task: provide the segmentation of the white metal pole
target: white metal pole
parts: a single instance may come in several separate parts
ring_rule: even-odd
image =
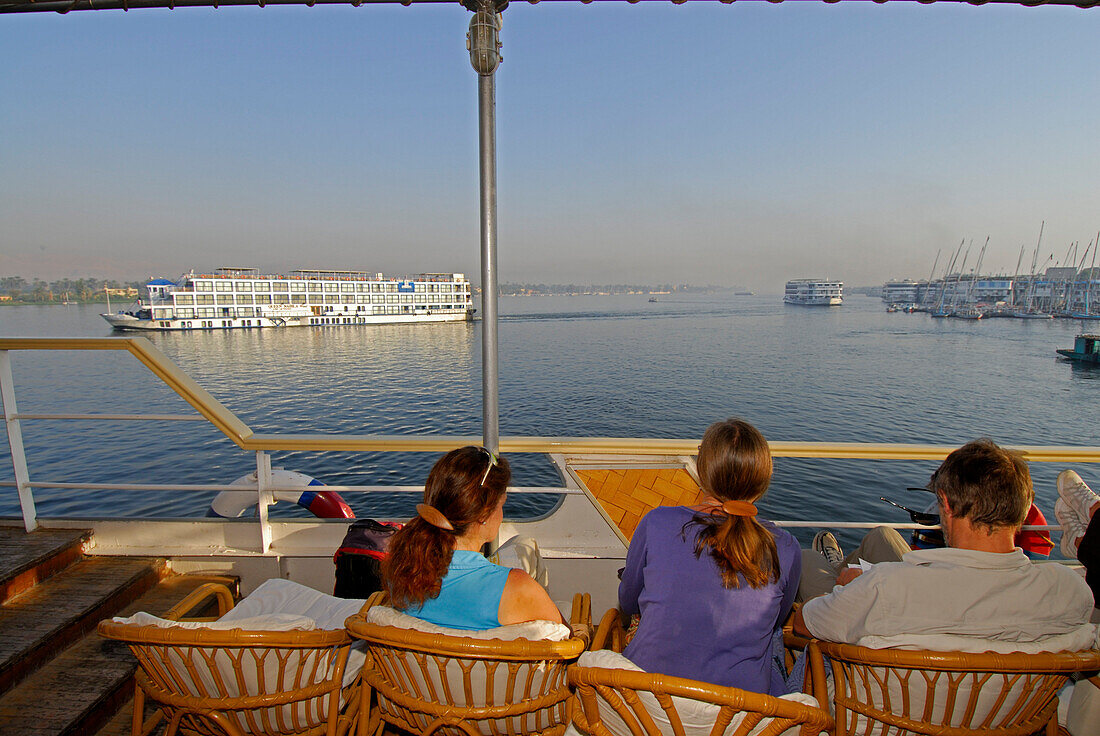
[[[258,510],[260,530],[260,551],[265,554],[271,549],[271,529],[268,516],[268,507],[273,503],[273,497],[270,489],[273,484],[270,456],[265,451],[257,451],[256,455],[257,469],[257,478]]]
[[[37,528],[37,520],[32,488],[30,482],[19,421],[16,417],[17,411],[13,378],[9,351],[0,349],[0,393],[2,400],[7,434],[20,504],[26,531],[31,532]]]
[[[481,154],[481,210],[482,214],[481,237],[483,328],[482,358],[483,362],[483,443],[490,451],[497,452],[499,445],[499,363],[498,340],[498,282],[496,250],[495,89],[494,76],[479,76],[479,95]]]
[[[500,63],[499,44],[500,17],[495,4],[482,0],[469,8],[475,11],[470,24],[467,40],[472,66],[478,74],[479,112],[481,248],[482,303],[483,445],[491,451],[497,453],[499,446],[498,287],[496,249],[497,209],[495,129],[495,72]]]

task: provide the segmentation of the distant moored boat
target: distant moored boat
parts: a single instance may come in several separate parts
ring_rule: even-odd
[[[1053,314],[1042,312],[1033,308],[1014,311],[1012,316],[1016,318],[1025,319],[1053,319]]]
[[[950,316],[958,319],[975,320],[979,320],[983,318],[983,313],[977,306],[968,306],[954,311]]]
[[[1056,351],[1060,356],[1085,363],[1100,364],[1100,335],[1089,334],[1076,335],[1074,349],[1057,349]]]

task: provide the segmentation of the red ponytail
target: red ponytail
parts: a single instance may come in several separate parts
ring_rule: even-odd
[[[446,530],[432,524],[419,516],[415,517],[391,538],[388,557],[381,564],[383,581],[392,605],[399,609],[414,608],[439,595],[441,582],[449,566],[457,537],[465,535],[471,524],[484,520],[495,508],[506,491],[510,476],[510,464],[481,447],[469,446],[449,452],[433,466],[426,483],[423,502],[438,511],[452,526],[454,530]]]

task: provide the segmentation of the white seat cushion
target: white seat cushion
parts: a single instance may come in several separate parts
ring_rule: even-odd
[[[174,621],[161,618],[145,612],[139,612],[127,617],[114,617],[113,622],[138,625],[151,625],[163,628],[172,628],[193,630],[197,629],[219,631],[238,629],[253,631],[272,631],[313,630],[318,628],[314,620],[306,616],[282,613],[272,613],[248,617],[240,617],[231,620],[223,618],[216,621]]]
[[[1066,688],[1070,692],[1060,693],[1060,698],[1067,701],[1063,712],[1062,700],[1060,700],[1060,720],[1072,736],[1094,736],[1100,720],[1100,689],[1089,680],[1081,680],[1071,687]]]
[[[308,617],[314,621],[318,629],[335,630],[345,628],[344,621],[363,607],[365,600],[336,598],[295,582],[279,578],[267,580],[222,617],[221,622],[272,614],[293,614]]]
[[[571,629],[563,624],[549,621],[533,621],[502,626],[490,629],[473,631],[448,628],[409,615],[387,606],[372,606],[367,613],[366,618],[369,623],[413,630],[442,635],[488,640],[493,639],[508,641],[520,639],[535,640],[563,641],[571,637]]]
[[[292,581],[277,578],[265,581],[227,613],[219,619],[220,623],[231,622],[260,617],[289,614],[307,617],[315,623],[315,629],[338,630],[345,628],[345,620],[359,611],[366,600],[337,598]],[[365,663],[365,647],[362,642],[355,641],[352,646],[348,659],[342,684],[346,688],[353,682]]]

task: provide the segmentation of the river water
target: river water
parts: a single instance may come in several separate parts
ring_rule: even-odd
[[[786,307],[778,296],[693,295],[648,302],[648,295],[501,299],[500,335],[501,431],[505,435],[697,438],[713,420],[735,415],[750,420],[771,440],[958,444],[983,435],[1005,444],[1100,445],[1096,410],[1100,371],[1056,359],[1054,349],[1071,346],[1081,322],[995,319],[973,322],[885,312],[879,299],[850,295],[842,308]],[[225,332],[145,333],[154,344],[258,433],[480,434],[480,323],[306,328]],[[27,421],[22,426],[32,480],[109,483],[226,483],[254,470],[256,460],[205,423]],[[186,404],[126,353],[13,353],[17,401],[21,413],[193,413]],[[883,495],[920,507],[929,497],[903,489],[925,484],[934,464],[896,461],[820,461],[781,459],[761,511],[772,519],[909,520],[877,499]],[[276,453],[273,463],[339,485],[419,485],[437,456],[423,453]],[[204,513],[212,494],[38,491],[35,495],[40,516],[196,516]],[[97,305],[0,307],[0,336],[102,336],[110,334]],[[541,455],[512,456],[515,486],[551,486],[559,483],[553,466]],[[413,501],[407,493],[383,498],[347,497],[359,514],[407,514]],[[1031,466],[1040,506],[1053,520],[1054,478],[1062,467],[1038,462]],[[553,498],[512,496],[505,513],[518,517],[546,510]],[[19,514],[15,490],[0,487],[0,516]],[[0,479],[12,480],[10,456],[0,457]],[[1100,485],[1100,466],[1083,466],[1077,470]],[[295,516],[306,512],[280,503],[274,514]]]

